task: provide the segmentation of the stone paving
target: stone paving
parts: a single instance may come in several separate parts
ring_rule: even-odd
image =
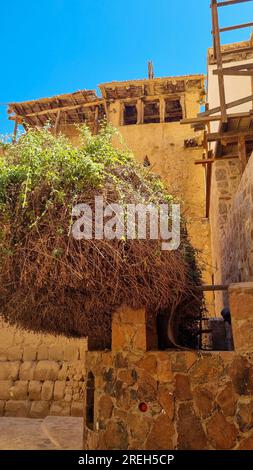
[[[83,418],[67,417],[57,417],[51,416],[44,419],[18,418],[12,418],[4,417],[0,418],[0,450],[82,450]]]

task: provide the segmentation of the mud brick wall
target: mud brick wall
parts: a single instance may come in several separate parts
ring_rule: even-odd
[[[74,340],[44,335],[37,335],[10,328],[4,325],[0,332],[0,416],[7,416],[41,418],[51,415],[64,416],[83,416],[84,387],[85,383],[85,367],[84,356],[86,348],[86,339]]]

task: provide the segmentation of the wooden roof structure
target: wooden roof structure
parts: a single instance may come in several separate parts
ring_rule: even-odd
[[[156,95],[170,95],[183,93],[188,89],[193,87],[204,88],[204,84],[205,76],[201,74],[196,75],[191,75],[175,77],[168,77],[147,79],[105,83],[100,85],[99,86],[103,99],[108,101],[132,99],[133,100],[150,96],[154,97]]]
[[[94,90],[82,90],[71,93],[29,101],[9,103],[8,109],[9,119],[15,121],[13,141],[16,141],[17,128],[18,124],[22,124],[25,129],[29,127],[42,127],[49,122],[56,132],[59,127],[71,124],[76,124],[87,123],[94,133],[98,131],[100,123],[107,114],[107,103],[116,100],[122,100],[126,101],[134,99],[142,99],[146,97],[165,96],[178,97],[187,90],[193,87],[196,87],[204,91],[205,75],[189,75],[187,76],[158,78],[154,78],[107,83],[100,85],[102,97],[98,97]],[[152,77],[153,69],[149,64],[150,77]]]
[[[211,193],[212,169],[212,164],[218,159],[228,159],[239,158],[241,162],[242,171],[244,171],[249,157],[253,149],[253,88],[252,86],[252,94],[243,98],[227,103],[226,98],[224,76],[245,76],[252,77],[252,85],[253,83],[253,34],[250,41],[246,41],[222,46],[220,35],[221,33],[237,29],[246,28],[253,26],[253,22],[220,28],[219,23],[219,16],[218,12],[219,8],[248,2],[253,0],[229,0],[223,1],[215,0],[211,0],[212,23],[213,29],[213,48],[209,50],[208,61],[210,65],[217,64],[217,69],[213,71],[213,74],[218,76],[220,106],[210,109],[206,104],[206,110],[193,119],[185,119],[180,122],[183,124],[191,124],[195,130],[205,130],[204,135],[204,147],[206,151],[202,159],[194,163],[204,165],[206,170],[206,217],[209,217]],[[229,109],[235,108],[245,103],[249,103],[249,112],[229,113]],[[219,122],[219,127],[217,132],[211,132],[210,122]],[[238,61],[242,63],[238,65],[225,66],[223,65]],[[215,142],[215,150],[210,150],[210,143]],[[252,59],[252,63],[249,63],[249,59]]]
[[[98,97],[95,91],[91,90],[81,90],[73,93],[64,94],[51,97],[17,103],[10,103],[8,109],[9,119],[14,120],[16,123],[21,124],[25,127],[30,126],[34,127],[37,126],[42,127],[49,121],[55,128],[61,125],[72,124],[80,124],[87,121],[89,123],[103,116],[105,112],[103,99]]]

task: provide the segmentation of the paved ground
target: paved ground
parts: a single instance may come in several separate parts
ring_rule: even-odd
[[[54,416],[43,419],[19,418],[12,418],[4,417],[0,418],[0,450],[78,450],[82,449],[82,442],[83,422],[83,418],[63,417],[52,417]]]

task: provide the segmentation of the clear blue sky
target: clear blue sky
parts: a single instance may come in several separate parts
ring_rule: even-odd
[[[47,0],[13,0],[1,2],[1,19],[0,38],[1,52],[0,103],[28,100],[83,89],[95,89],[100,82],[141,78],[147,77],[147,60],[154,60],[155,76],[165,76],[206,72],[206,52],[211,43],[211,33],[210,0]],[[253,21],[253,2],[221,9],[221,26]],[[223,43],[248,39],[251,30],[247,29],[223,35]],[[11,132],[14,124],[8,121],[5,106],[0,106],[0,134]]]

